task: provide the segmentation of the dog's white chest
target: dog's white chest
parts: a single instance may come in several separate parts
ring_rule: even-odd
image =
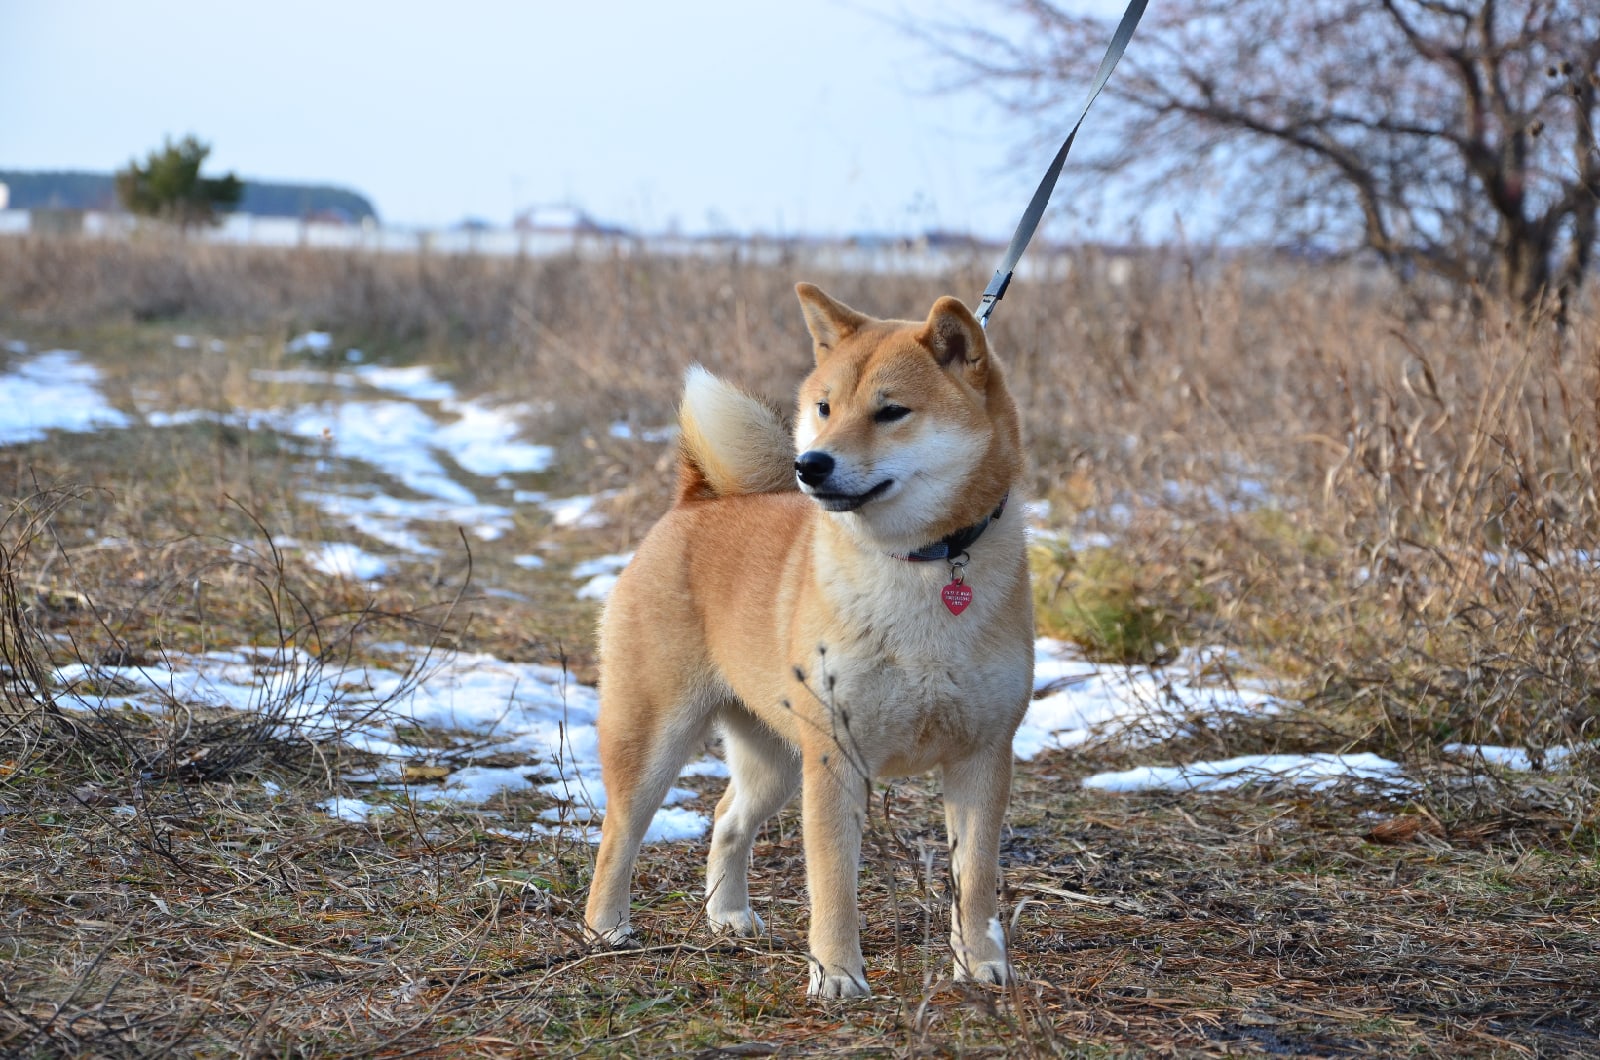
[[[960,614],[951,613],[939,598],[945,566],[908,565],[871,582],[858,582],[836,596],[842,618],[827,656],[833,700],[828,709],[848,711],[861,738],[878,749],[881,773],[895,775],[922,772],[973,749],[1009,739],[1027,704],[1031,687],[1031,642],[1026,636],[1000,637],[994,615],[1006,600],[1001,587],[991,585],[989,597],[982,596],[983,585],[974,586],[973,603]]]

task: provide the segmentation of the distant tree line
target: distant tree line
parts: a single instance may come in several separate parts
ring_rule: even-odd
[[[256,216],[292,218],[335,217],[352,222],[378,217],[369,200],[355,191],[331,186],[252,181],[245,181],[235,212]],[[0,170],[0,181],[9,187],[9,206],[13,209],[115,210],[118,206],[115,178],[110,174],[76,171],[38,171]]]

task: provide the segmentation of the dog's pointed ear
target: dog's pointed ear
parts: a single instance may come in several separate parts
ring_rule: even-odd
[[[795,290],[800,302],[805,323],[814,341],[816,357],[819,362],[841,341],[859,329],[869,318],[832,298],[814,285],[802,282],[797,284]]]
[[[946,371],[964,378],[968,384],[981,391],[986,385],[989,365],[988,350],[984,331],[970,311],[960,300],[950,296],[939,298],[932,308],[925,324],[916,337],[918,342],[926,348]]]

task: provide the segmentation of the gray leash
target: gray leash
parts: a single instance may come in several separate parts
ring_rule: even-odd
[[[1005,255],[982,297],[976,316],[980,326],[986,327],[995,306],[1004,295],[1019,261],[1041,220],[1073,142],[1090,107],[1103,89],[1126,47],[1147,6],[1147,0],[1131,0],[1100,65],[1098,73],[1077,120],[1053,159],[1016,228]]]

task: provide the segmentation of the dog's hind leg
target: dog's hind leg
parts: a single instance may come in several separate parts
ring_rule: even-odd
[[[759,935],[766,925],[751,909],[748,891],[749,860],[756,835],[763,824],[790,800],[799,784],[801,774],[799,753],[741,707],[729,705],[722,713],[725,752],[732,777],[716,809],[716,821],[708,858],[707,889],[707,917],[713,926],[740,936]]]
[[[630,694],[620,679],[601,685],[602,702],[599,723],[599,748],[607,801],[595,871],[586,907],[586,924],[591,935],[611,944],[626,944],[631,938],[630,909],[631,878],[638,851],[655,813],[686,761],[705,738],[711,719],[710,707],[686,691],[686,702],[667,710],[625,712],[609,700]]]

